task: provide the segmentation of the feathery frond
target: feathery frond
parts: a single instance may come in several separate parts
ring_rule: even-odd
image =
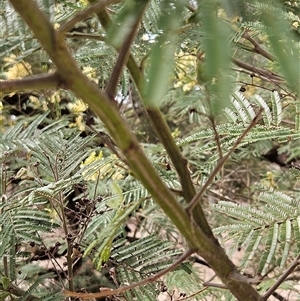
[[[300,229],[298,223],[300,216],[299,201],[279,191],[273,190],[265,190],[258,195],[257,199],[258,203],[254,205],[244,205],[221,201],[213,207],[218,213],[228,217],[227,225],[219,226],[214,229],[214,233],[218,235],[224,235],[224,238],[235,238],[231,246],[232,250],[242,248],[246,251],[241,264],[242,269],[245,270],[252,261],[253,265],[253,257],[260,258],[259,262],[255,266],[256,273],[264,275],[270,267],[278,264],[280,269],[286,266],[287,262],[292,250],[299,249],[297,239]]]

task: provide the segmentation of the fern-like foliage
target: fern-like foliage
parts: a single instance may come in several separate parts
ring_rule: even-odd
[[[0,149],[2,157],[5,154],[24,148],[28,151],[31,145],[33,147],[35,146],[34,139],[36,140],[38,136],[45,132],[46,132],[50,135],[62,128],[66,126],[69,123],[65,120],[61,120],[47,125],[42,129],[37,129],[45,120],[50,111],[46,111],[46,112],[42,114],[31,119],[25,119],[21,120],[16,124],[8,129],[4,134],[0,136]]]
[[[244,154],[249,156],[249,151],[245,152],[242,150],[247,149],[252,145],[254,149],[250,151],[253,155],[265,153],[268,149],[263,145],[268,141],[276,141],[280,144],[292,140],[295,144],[299,143],[300,135],[299,130],[283,125],[281,121],[283,117],[282,102],[277,92],[273,92],[270,96],[270,102],[265,101],[261,96],[255,95],[252,100],[249,100],[240,93],[235,91],[231,100],[231,106],[224,109],[224,113],[229,122],[218,125],[216,128],[219,138],[219,144],[222,150],[223,154],[227,153],[238,138],[244,131],[247,125],[251,123],[256,114],[256,112],[259,107],[263,109],[261,122],[253,127],[253,128],[238,146],[235,152],[239,152],[239,159]],[[190,162],[197,166],[197,170],[201,169],[204,174],[209,173],[216,163],[220,155],[217,150],[218,146],[216,141],[209,139],[215,135],[213,128],[205,129],[179,140],[177,144],[182,147],[188,146],[192,146],[187,156],[193,158]],[[252,105],[253,101],[257,105]],[[293,148],[295,152],[298,148]],[[258,151],[254,151],[257,147]]]
[[[208,209],[218,216],[208,222],[217,222],[214,232],[225,240],[230,240],[230,254],[240,247],[246,251],[240,265],[243,272],[252,267],[256,274],[267,274],[270,269],[282,271],[300,247],[300,223],[299,198],[286,192],[280,192],[270,172],[269,186],[257,195],[250,179],[255,172],[251,165],[253,158],[257,159],[276,144],[278,155],[288,153],[286,162],[295,161],[299,156],[300,103],[296,96],[298,71],[293,61],[297,61],[299,29],[298,6],[293,2],[282,1],[284,9],[267,2],[225,0],[215,6],[207,1],[190,1],[185,7],[183,1],[166,1],[152,0],[149,4],[130,50],[145,77],[145,88],[151,83],[149,91],[150,98],[160,102],[166,87],[169,91],[160,106],[180,149],[187,160],[196,191],[215,167],[219,159],[227,153],[262,108],[261,118],[241,142],[211,186],[218,187],[217,195],[223,197],[232,174],[236,174],[240,166],[248,163],[247,170],[240,178],[247,183],[249,205],[216,200],[216,204]],[[30,118],[20,117],[17,121],[11,116],[4,121],[5,128],[0,138],[1,188],[2,200],[0,207],[0,301],[11,296],[10,292],[20,300],[62,300],[59,291],[63,286],[76,291],[77,285],[72,285],[72,279],[80,280],[76,273],[76,262],[92,262],[99,273],[112,264],[110,285],[118,287],[142,280],[164,269],[177,259],[185,244],[180,234],[174,225],[156,205],[147,191],[133,176],[129,167],[107,147],[88,131],[83,133],[70,126],[70,120],[51,115],[48,111]],[[85,74],[105,89],[118,55],[114,48],[127,34],[127,23],[135,9],[128,0],[111,6],[107,11],[116,25],[106,32],[95,15],[78,22],[70,32],[66,33],[66,40],[74,58]],[[54,69],[46,54],[8,2],[3,1],[0,11],[0,39],[5,42],[0,48],[0,69],[2,78],[14,78],[9,71],[21,63],[29,70],[26,75],[43,73]],[[120,103],[120,111],[141,142],[155,141],[156,145],[144,144],[143,149],[164,183],[176,194],[178,202],[183,202],[181,187],[176,171],[162,145],[158,143],[156,135],[144,126],[143,104],[139,103],[139,97],[130,103],[133,83],[126,67],[119,79],[116,98]],[[163,278],[125,293],[126,300],[156,300],[164,289],[174,300],[185,296],[193,300],[235,300],[228,291],[202,287],[204,276],[196,270],[193,264],[185,262]],[[28,244],[45,247],[52,262],[58,260],[47,248],[49,243],[44,234],[59,231],[55,241],[60,248],[58,256],[65,255],[64,263],[50,274],[32,261],[33,254],[27,248]],[[37,1],[52,22],[62,24],[86,6],[86,1]],[[57,102],[49,104],[48,108],[76,99],[65,91],[46,91],[38,102],[57,97]],[[199,54],[206,51],[203,67],[210,75],[211,83],[205,88],[198,83]],[[230,70],[230,56],[249,63],[245,70]],[[270,59],[259,53],[252,43],[243,36],[247,31],[269,54]],[[267,68],[278,81],[256,77],[254,69]],[[297,164],[283,182],[300,177]],[[230,88],[235,81],[242,86],[244,94],[235,91],[230,97]],[[132,220],[135,224],[132,237],[124,229]],[[263,293],[273,282],[264,280],[259,287]],[[247,92],[257,88],[257,94],[251,98]],[[292,189],[299,193],[299,180]],[[96,121],[95,128],[103,130],[102,125]],[[174,290],[180,290],[181,296],[172,295]],[[174,60],[174,75],[169,74]],[[211,191],[203,193],[204,200]],[[233,196],[238,187],[234,183]],[[278,20],[269,17],[277,14]],[[162,68],[167,58],[166,69]]]
[[[118,263],[115,272],[120,285],[137,282],[157,273],[170,265],[179,255],[182,251],[178,249],[174,250],[173,242],[159,239],[156,235],[146,237],[142,238],[132,243],[128,246],[125,240],[116,241],[115,246],[111,253],[111,259],[112,263]],[[187,295],[197,292],[197,288],[200,280],[191,264],[187,262],[180,264],[171,274],[165,276],[165,279],[159,279],[156,281],[129,291],[125,295],[128,300],[138,300],[140,301],[147,300],[151,301],[156,299],[161,292],[163,288],[171,293],[174,288],[178,289]],[[200,293],[194,300],[201,300]]]
[[[29,245],[45,246],[52,242],[45,241],[45,233],[50,233],[64,225],[63,212],[67,196],[74,190],[74,186],[83,180],[80,165],[90,152],[89,145],[94,136],[82,138],[72,129],[68,129],[66,120],[61,120],[47,125],[46,118],[48,111],[34,119],[24,120],[19,121],[1,136],[1,179],[2,201],[0,205],[0,223],[1,235],[0,252],[2,277],[7,278],[7,288],[1,287],[5,291],[21,284],[22,290],[15,291],[22,301],[32,298],[47,300],[60,300],[57,287],[53,290],[54,294],[45,289],[45,283],[54,276],[49,274],[36,278],[38,272],[46,273],[41,268],[37,270],[33,268],[26,270],[32,256],[31,252],[27,250]],[[18,274],[18,270],[24,271]]]
[[[87,241],[92,241],[85,251],[85,254],[88,254],[91,250],[95,248],[97,250],[94,256],[98,268],[100,268],[103,262],[106,262],[109,258],[112,246],[113,241],[119,233],[120,227],[122,228],[127,220],[129,215],[134,212],[144,199],[140,199],[140,201],[134,201],[127,205],[123,205],[123,200],[121,194],[118,197],[118,198],[114,204],[110,203],[107,206],[114,209],[112,213],[111,210],[108,210],[108,214],[105,214],[105,217],[99,218],[96,217],[92,220],[87,229],[87,235],[86,237]],[[105,224],[105,218],[107,219]]]
[[[258,195],[257,200],[254,205],[246,205],[220,201],[218,204],[214,205],[214,209],[220,214],[227,217],[227,224],[214,228],[214,233],[218,235],[223,235],[225,239],[230,237],[232,240],[230,253],[241,248],[246,251],[240,264],[242,269],[245,270],[251,262],[252,266],[256,257],[255,272],[260,275],[265,275],[271,267],[277,266],[281,269],[287,266],[291,252],[299,252],[300,248],[299,240],[300,236],[300,232],[299,221],[300,217],[299,200],[279,191],[273,190],[269,190],[265,187],[263,192]]]

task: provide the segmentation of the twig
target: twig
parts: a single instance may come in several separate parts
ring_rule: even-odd
[[[68,21],[61,25],[58,31],[61,34],[65,33],[69,31],[74,27],[76,23],[86,18],[90,15],[94,13],[98,13],[106,8],[106,6],[119,2],[119,0],[102,0],[98,2],[81,11],[74,16]]]
[[[208,287],[213,287],[223,289],[227,289],[227,288],[224,284],[220,283],[216,283],[206,282],[202,284]]]
[[[195,189],[191,179],[190,173],[188,167],[188,162],[186,158],[184,158],[179,148],[176,144],[174,139],[171,134],[168,126],[161,113],[159,109],[155,108],[147,108],[147,112],[150,118],[151,123],[153,126],[161,142],[164,146],[178,174],[182,189],[182,193],[187,203],[191,202],[195,195]],[[204,233],[210,237],[213,235],[209,225],[205,217],[204,211],[200,204],[195,208],[193,216],[195,221],[201,228]]]
[[[116,295],[124,292],[139,286],[145,285],[154,281],[163,276],[175,268],[184,261],[192,255],[192,254],[196,251],[192,249],[188,249],[185,253],[180,256],[174,263],[165,269],[156,274],[136,283],[132,283],[131,285],[119,287],[118,289],[106,289],[98,293],[79,293],[68,291],[67,290],[63,291],[64,295],[70,297],[77,297],[83,299],[99,298],[100,297]]]
[[[204,283],[205,286],[205,283],[209,283],[218,276],[216,275],[218,274],[214,274],[205,282]]]
[[[244,86],[242,87],[250,86],[266,90],[272,92],[274,92],[274,88],[268,88],[257,84],[244,82],[245,81],[238,81],[237,83],[241,84]]]
[[[290,266],[278,279],[266,292],[263,296],[263,299],[266,300],[272,295],[275,291],[286,279],[300,263],[299,261],[300,257],[300,252]]]
[[[232,62],[236,65],[242,68],[252,72],[255,74],[256,73],[262,76],[267,78],[271,81],[282,82],[284,82],[284,79],[280,76],[271,71],[259,68],[254,67],[254,66],[239,60],[235,58],[231,58]]]
[[[141,87],[144,81],[144,77],[133,56],[130,52],[129,55],[127,62],[127,67],[129,70],[131,75],[134,80],[137,87]],[[108,30],[112,25],[113,27],[113,22],[107,10],[105,9],[96,14],[102,26],[105,30]],[[110,43],[107,39],[106,43],[111,46],[113,46],[119,53],[120,49],[114,42],[114,44]],[[91,4],[95,2],[97,0],[88,0]]]
[[[193,210],[200,200],[203,194],[211,183],[216,175],[223,166],[224,164],[244,138],[252,128],[258,121],[263,109],[262,110],[261,108],[252,121],[237,140],[233,146],[226,155],[219,160],[216,166],[212,172],[211,173],[207,180],[202,187],[200,191],[196,194],[192,200],[186,208],[187,212],[190,216]]]
[[[51,262],[53,269],[55,269],[57,273],[57,275],[61,282],[64,288],[65,286],[65,284],[63,280],[63,277],[67,278],[67,275],[63,268],[55,256],[55,252],[57,251],[58,246],[55,246],[56,250],[54,250],[51,252],[45,252],[45,253],[47,256],[49,261]],[[47,248],[45,244],[43,242],[42,244],[45,250],[47,250]],[[59,271],[58,269],[59,269],[63,272],[63,276]],[[39,234],[39,238],[41,238],[40,236]]]
[[[126,159],[118,150],[115,144],[109,135],[103,132],[97,130],[93,125],[89,124],[87,124],[87,126],[92,132],[96,134],[96,136],[100,139],[101,143],[102,143],[106,144],[109,149],[123,162],[128,165],[128,163]]]
[[[198,295],[199,294],[208,289],[208,287],[204,287],[206,288],[203,288],[200,290],[188,296],[184,297],[182,297],[179,299],[173,300],[176,301],[180,301],[187,300]]]
[[[273,62],[275,61],[275,57],[267,51],[262,48],[261,47],[248,33],[246,30],[242,36],[242,37],[248,40],[254,47],[253,51],[254,51],[259,54],[260,54],[269,60]]]
[[[90,34],[78,32],[68,32],[66,35],[67,38],[85,39],[89,39],[94,40],[101,41],[105,42],[106,41],[105,37],[104,37],[100,35]]]
[[[244,73],[250,75],[251,78],[255,78],[254,77],[262,79],[264,81],[270,82],[276,84],[283,83],[283,80],[277,80],[271,79],[267,77],[261,75],[257,73],[255,73],[252,71],[247,70],[233,67],[231,69],[238,72]]]
[[[217,131],[216,126],[215,118],[212,116],[210,117],[209,118],[210,122],[211,122],[214,134],[217,147],[219,155],[220,160],[223,156],[222,150],[221,148],[220,137]]]

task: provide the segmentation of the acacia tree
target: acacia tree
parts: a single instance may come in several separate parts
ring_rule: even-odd
[[[11,4],[27,25],[55,67],[45,74],[35,74],[21,79],[0,81],[0,92],[7,93],[16,91],[67,90],[87,104],[89,108],[101,121],[110,136],[100,134],[100,138],[116,156],[123,168],[142,184],[150,198],[154,200],[177,228],[185,241],[186,252],[169,267],[150,277],[128,286],[93,294],[72,292],[74,288],[72,271],[74,259],[74,238],[68,240],[69,231],[65,222],[68,265],[68,285],[64,295],[86,299],[119,294],[154,281],[173,269],[194,254],[200,255],[237,300],[266,300],[289,275],[297,265],[299,255],[295,255],[295,260],[279,278],[261,294],[253,285],[255,281],[239,271],[216,239],[203,208],[203,197],[208,188],[222,171],[225,163],[236,150],[252,142],[289,136],[290,140],[299,139],[299,110],[293,127],[280,127],[281,111],[281,98],[292,99],[294,110],[300,106],[296,95],[299,89],[299,69],[296,42],[290,27],[286,21],[288,13],[276,3],[271,6],[266,2],[261,5],[253,1],[243,1],[239,4],[234,4],[230,1],[224,1],[223,6],[217,1],[201,1],[191,4],[185,1],[126,1],[122,3],[114,0],[90,1],[90,5],[77,11],[58,25],[51,21],[35,1],[10,0]],[[217,152],[216,159],[211,162],[213,166],[205,177],[197,191],[193,174],[189,167],[189,163],[180,149],[180,141],[176,143],[168,124],[160,108],[170,88],[171,76],[182,37],[190,31],[202,31],[194,54],[195,61],[194,80],[186,83],[193,86],[193,96],[201,98],[200,105],[206,107],[201,113],[194,104],[190,110],[206,117],[212,127],[208,134]],[[129,73],[139,106],[143,109],[170,162],[176,173],[180,189],[175,189],[168,184],[161,173],[149,159],[121,110],[117,100],[118,89],[122,83],[121,77],[126,67]],[[86,76],[76,60],[76,52],[68,42],[67,37],[86,38],[96,38],[91,35],[71,32],[78,23],[96,13],[103,35],[97,38],[117,52],[116,60],[103,88]],[[239,100],[245,107],[243,112],[237,99],[235,103],[236,113],[231,107],[231,94],[234,70],[235,71],[262,80],[261,89],[273,90],[273,116],[267,103],[261,98],[257,97],[258,108],[252,108],[245,98],[240,96]],[[42,196],[54,206],[62,206],[62,214],[66,187],[82,180],[71,172],[55,179],[55,185],[42,183],[41,187],[32,189],[25,197],[26,201],[32,202]],[[232,48],[234,43],[277,64],[278,71],[261,68],[232,56]],[[285,232],[285,237],[292,239],[288,230],[278,230],[281,219],[272,222],[272,232],[267,233],[268,249],[260,271],[265,271],[275,253],[277,234]],[[150,25],[158,29],[147,54],[133,55],[140,33]],[[250,220],[255,213],[261,218],[267,212],[259,213],[246,207],[240,208],[228,204],[219,206],[218,210]],[[118,227],[146,198],[141,198],[126,207],[119,203],[122,210],[115,208],[116,216],[114,228]],[[296,239],[300,232],[293,223],[300,215],[294,200],[288,198],[289,214],[285,216],[285,229],[294,227]],[[242,121],[240,125],[237,116],[229,142],[223,137],[225,128],[218,128],[222,123],[224,112],[233,118],[234,113],[240,114]],[[263,48],[250,33],[261,25],[268,40],[270,51]],[[17,296],[21,294],[8,275],[4,273],[2,287]],[[98,250],[101,264],[108,259],[113,244],[110,240]],[[147,15],[153,11],[153,5],[159,8],[156,24],[147,24]],[[285,268],[290,244],[283,247],[285,256],[278,265]],[[175,79],[179,87],[189,75],[187,70],[179,64],[186,74]],[[260,240],[249,236],[248,240],[252,240],[250,249],[258,248]],[[98,244],[98,240],[85,248],[85,256]],[[119,11],[112,19],[109,12],[111,5]],[[257,84],[241,81],[243,90]],[[258,25],[255,14],[247,11],[257,12],[261,8]],[[190,136],[191,140],[206,139],[202,137]],[[279,12],[282,20],[274,18]],[[293,13],[293,22],[299,22]],[[244,39],[246,45],[239,42],[240,38]],[[239,38],[233,41],[233,36],[238,34]],[[247,210],[247,216],[242,215],[243,210]],[[245,233],[239,237],[247,240]],[[278,194],[276,200],[281,200],[282,196]],[[233,17],[240,18],[236,24]],[[232,72],[232,62],[236,66]],[[152,38],[149,32],[147,38]],[[250,116],[245,117],[244,112]]]

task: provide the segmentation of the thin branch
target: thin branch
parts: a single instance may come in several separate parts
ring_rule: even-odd
[[[215,119],[212,115],[211,117],[209,117],[210,122],[211,122],[214,134],[217,147],[219,155],[220,160],[223,156],[220,140],[220,137],[216,128],[216,124]]]
[[[136,20],[135,21],[132,25],[132,27],[121,48],[119,52],[119,55],[108,83],[106,88],[105,90],[108,96],[111,100],[114,100],[114,98],[116,91],[117,86],[120,76],[124,66],[127,62],[130,54],[130,48],[137,32],[144,13],[149,2],[150,1],[142,1],[135,9],[135,16]]]
[[[66,33],[66,37],[69,38],[84,39],[88,39],[100,41],[105,42],[106,40],[106,38],[100,35],[91,34],[78,32],[72,32],[74,31]]]
[[[289,301],[289,300],[279,294],[275,292],[271,295],[274,297],[278,300],[281,301]]]
[[[243,81],[239,81],[236,83],[242,84],[243,88],[244,87],[250,86],[255,87],[266,90],[272,92],[274,92],[274,87],[272,88],[268,88],[261,85],[256,84],[252,83],[248,83]]]
[[[94,133],[95,133],[102,143],[106,144],[109,149],[123,162],[128,165],[128,163],[126,159],[118,150],[115,144],[111,138],[106,133],[99,131],[91,124],[86,124],[89,129]]]
[[[98,13],[106,8],[106,6],[116,3],[120,2],[120,0],[100,0],[100,1],[77,13],[68,21],[61,25],[58,31],[61,34],[65,33],[69,31],[80,21],[86,18],[92,14],[94,13]]]
[[[4,81],[0,81],[0,92],[4,93],[8,93],[18,91],[25,91],[29,90],[30,91],[37,90],[50,89],[54,89],[59,87],[59,78],[58,74],[55,72],[51,74],[46,74],[42,75],[42,74],[36,76],[21,78],[23,79],[17,79]]]
[[[124,292],[140,286],[148,284],[153,282],[166,274],[171,271],[184,261],[190,257],[190,256],[196,251],[192,249],[188,249],[185,253],[180,256],[174,263],[165,269],[156,274],[149,277],[141,281],[134,283],[131,284],[131,285],[119,287],[118,289],[106,289],[98,293],[81,293],[71,292],[66,290],[63,292],[65,296],[72,297],[77,297],[82,299],[86,299],[97,298],[107,296],[117,295]]]
[[[269,60],[273,62],[274,62],[276,58],[271,54],[267,51],[262,48],[261,47],[248,33],[249,32],[245,31],[242,36],[242,37],[246,39],[254,46],[253,51],[259,54],[260,54]]]
[[[219,160],[216,166],[212,172],[210,174],[207,180],[202,187],[200,191],[196,194],[192,200],[186,208],[186,210],[190,216],[195,207],[199,202],[200,201],[203,194],[212,182],[219,171],[223,166],[227,160],[235,150],[240,143],[241,143],[244,138],[255,125],[257,123],[262,112],[261,108],[247,128],[244,131],[241,135],[236,141],[232,148],[229,151],[223,158]]]
[[[252,71],[247,70],[245,69],[241,69],[233,67],[231,69],[238,72],[244,73],[250,75],[251,78],[255,78],[254,77],[262,79],[264,81],[270,82],[275,84],[279,84],[285,82],[281,79],[279,80],[273,79],[271,79],[267,77],[261,75],[257,73],[255,73]]]
[[[155,108],[147,108],[147,112],[150,118],[151,123],[155,130],[161,142],[164,146],[168,155],[169,155],[179,176],[180,181],[183,195],[187,203],[191,202],[195,195],[195,189],[191,179],[190,172],[188,168],[188,161],[183,156],[179,148],[176,144],[174,139],[171,134],[168,126],[161,113],[159,109]],[[200,227],[205,234],[209,237],[213,237],[213,234],[205,216],[202,206],[198,203],[193,215],[195,221]]]
[[[202,284],[205,285],[207,287],[213,287],[223,289],[228,289],[224,284],[220,283],[219,283],[206,282]]]
[[[282,82],[284,82],[284,79],[280,76],[271,71],[259,68],[257,68],[252,65],[246,63],[237,59],[233,58],[231,58],[232,62],[236,65],[242,68],[252,72],[255,74],[256,73],[262,76],[267,78],[271,81]]]
[[[129,55],[127,62],[127,67],[136,85],[139,89],[139,91],[145,81],[144,76],[134,58],[132,54],[130,52]],[[105,9],[96,14],[102,26],[105,30],[108,30],[112,25],[113,27],[113,22],[107,10]],[[120,49],[120,48],[115,45],[111,44],[110,41],[106,41],[107,44],[114,47],[119,53]],[[88,0],[91,4],[95,2],[97,0]]]
[[[208,287],[204,287],[206,288],[203,288],[200,290],[188,296],[184,297],[180,297],[180,299],[176,299],[173,301],[180,301],[187,300],[194,297],[208,289]]]
[[[73,249],[72,244],[73,246],[73,239],[70,239],[68,233],[68,226],[66,210],[67,209],[64,204],[64,197],[62,193],[63,192],[59,192],[58,199],[59,197],[59,206],[61,214],[61,220],[63,227],[64,233],[66,238],[67,246],[67,252],[66,256],[67,262],[67,268],[68,274],[67,272],[68,289],[73,291],[74,287],[74,281],[73,277],[74,273],[73,268],[73,261],[72,257]],[[52,204],[53,209],[54,208],[56,204]],[[56,162],[56,166],[57,168],[57,164]]]
[[[166,151],[170,157],[179,176],[182,187],[184,197],[188,203],[192,199],[195,194],[194,186],[191,180],[190,173],[187,165],[188,163],[186,159],[182,155],[171,134],[168,126],[161,113],[159,109],[153,108],[148,108],[147,111],[151,121],[151,123],[155,129],[159,138],[161,142],[165,147]]]
[[[284,280],[287,281],[300,281],[300,275],[294,275],[296,276],[293,275],[288,277]]]
[[[266,300],[273,294],[276,290],[286,279],[300,263],[299,261],[300,257],[300,252],[290,266],[278,279],[266,292],[263,296],[263,299]]]

